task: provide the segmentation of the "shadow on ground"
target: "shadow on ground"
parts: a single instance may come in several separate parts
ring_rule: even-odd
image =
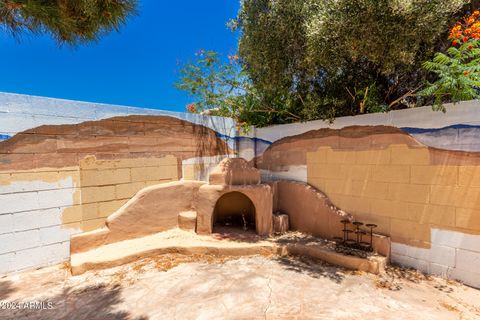
[[[345,278],[344,269],[342,268],[333,266],[321,260],[316,259],[308,257],[295,257],[290,256],[286,257],[277,257],[273,259],[276,261],[287,270],[309,275],[310,277],[315,278],[326,278],[336,283],[341,283]]]
[[[120,310],[115,310],[115,307],[123,302],[121,295],[121,286],[117,285],[113,286],[103,285],[91,286],[80,289],[65,288],[60,294],[50,297],[43,297],[42,300],[36,300],[36,305],[15,310],[2,310],[0,318],[11,319],[53,320],[58,319],[81,320],[124,320],[128,319],[143,320],[149,319],[146,317],[133,317],[129,312]],[[22,303],[25,301],[18,301],[17,302]]]
[[[4,280],[6,281],[0,281],[0,300],[6,300],[12,293],[16,291],[16,290],[14,287],[12,282],[8,280]]]
[[[255,243],[260,241],[264,241],[268,239],[268,237],[260,236],[256,234],[255,230],[251,229],[245,231],[238,227],[231,227],[215,225],[211,237],[217,240],[226,240],[234,242],[251,243]]]

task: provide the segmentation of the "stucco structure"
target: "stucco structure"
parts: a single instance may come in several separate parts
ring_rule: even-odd
[[[231,119],[172,112],[21,95],[0,93],[0,273],[4,273],[63,262],[70,258],[70,237],[75,234],[96,229],[105,225],[106,218],[127,203],[136,193],[146,187],[179,180],[185,177],[197,177],[205,181],[209,170],[225,158],[235,154],[235,124]]]
[[[179,226],[201,233],[211,233],[216,217],[217,200],[239,194],[246,196],[252,204],[241,209],[251,215],[254,210],[256,231],[262,235],[272,232],[272,211],[283,211],[288,214],[291,228],[328,238],[339,231],[335,228],[340,216],[378,224],[378,232],[392,239],[391,258],[395,262],[427,272],[449,276],[480,287],[480,173],[480,115],[476,101],[447,106],[447,113],[435,113],[429,107],[336,119],[334,123],[320,121],[252,129],[249,136],[238,136],[235,124],[231,119],[109,105],[0,93],[0,256],[0,274],[66,261],[70,255],[70,236],[84,232],[85,238],[73,236],[72,252],[122,240],[125,236],[138,237]],[[247,161],[228,161],[217,167],[224,158],[244,157]],[[380,236],[376,250],[389,253]],[[222,204],[219,211],[232,212]]]
[[[479,205],[480,191],[478,180],[480,161],[478,138],[480,134],[480,120],[477,101],[447,106],[446,114],[433,112],[430,107],[336,119],[333,124],[317,121],[307,123],[276,126],[255,130],[255,156],[250,158],[251,162],[262,171],[262,179],[269,180],[287,179],[306,182],[317,189],[323,191],[332,203],[361,221],[377,223],[377,232],[392,238],[391,258],[394,262],[426,272],[455,278],[480,288],[480,209]],[[313,232],[322,232],[314,223],[305,226]]]
[[[260,176],[258,170],[250,166],[244,159],[236,158],[226,158],[218,165],[211,176],[210,183],[200,181],[186,180],[157,185],[145,188],[139,192],[121,208],[108,217],[104,227],[88,232],[73,236],[71,243],[71,252],[74,253],[86,251],[100,246],[129,239],[137,238],[175,228],[185,221],[185,212],[189,212],[191,217],[195,219],[195,231],[200,234],[209,234],[213,232],[214,216],[217,202],[223,195],[235,192],[243,194],[253,203],[255,224],[257,233],[261,235],[269,235],[272,231],[272,214],[273,196],[271,186],[260,183]],[[233,209],[232,213],[242,215],[241,209]]]

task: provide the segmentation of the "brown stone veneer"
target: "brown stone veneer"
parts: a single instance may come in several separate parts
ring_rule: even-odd
[[[213,156],[234,153],[222,139],[218,138],[215,131],[209,128],[172,117],[162,116],[125,116],[96,121],[89,121],[78,124],[58,125],[46,125],[24,131],[5,141],[0,142],[0,171],[6,171],[25,170],[46,167],[59,168],[78,165],[79,161],[86,156],[95,155],[97,159],[115,159],[161,157],[168,155],[174,155],[180,161],[188,158]]]
[[[414,150],[418,148],[425,150],[430,154],[430,164],[435,165],[480,165],[480,152],[470,152],[446,150],[424,146],[407,133],[398,128],[386,126],[351,126],[340,129],[322,129],[310,131],[302,134],[286,137],[275,142],[261,155],[257,157],[254,161],[256,165],[259,169],[276,171],[288,171],[289,166],[307,165],[307,152],[314,152],[320,147],[330,147],[334,150],[353,150],[362,151],[387,149],[390,145],[404,145],[409,147]]]

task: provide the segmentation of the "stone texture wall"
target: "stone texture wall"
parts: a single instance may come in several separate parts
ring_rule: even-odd
[[[475,166],[470,165],[434,164],[428,148],[413,148],[403,145],[393,145],[386,149],[365,151],[345,150],[335,150],[327,146],[307,155],[308,183],[324,191],[336,205],[353,214],[359,220],[378,224],[380,233],[391,235],[393,260],[399,263],[416,267],[424,271],[452,276],[479,284],[480,274],[471,262],[480,262],[480,246],[474,244],[480,237],[480,164]],[[458,233],[466,241],[472,241],[470,246],[458,242]],[[438,236],[443,233],[443,240],[439,241]]]
[[[264,180],[286,179],[306,182],[325,193],[335,205],[361,221],[379,224],[378,232],[390,236],[392,240],[391,257],[394,262],[419,269],[425,272],[447,276],[464,281],[468,284],[480,287],[480,187],[480,155],[479,151],[480,123],[479,105],[475,102],[468,102],[449,107],[446,114],[433,112],[430,107],[354,117],[339,118],[332,124],[320,121],[255,129],[255,136],[245,137],[251,139],[250,145],[241,154],[255,153],[251,160],[262,171]]]
[[[79,168],[80,176],[80,186],[79,190],[81,197],[79,205],[65,210],[62,217],[63,223],[75,223],[83,231],[89,231],[104,225],[105,218],[121,207],[139,191],[147,186],[179,180],[177,159],[173,156],[166,156],[162,158],[149,158],[106,160],[98,160],[94,156],[81,160]]]
[[[74,234],[95,229],[103,225],[106,217],[118,209],[138,191],[147,186],[164,183],[181,179],[184,172],[197,177],[208,176],[209,168],[226,157],[235,155],[235,126],[231,119],[207,117],[148,109],[143,109],[0,93],[0,274],[24,269],[62,262],[69,258],[70,237]],[[189,163],[198,164],[194,169],[183,166]]]

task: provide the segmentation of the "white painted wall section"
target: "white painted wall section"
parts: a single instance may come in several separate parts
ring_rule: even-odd
[[[475,287],[480,288],[480,236],[439,229],[432,229],[431,234],[431,248],[427,249],[410,246],[398,243],[392,243],[392,262],[396,263],[403,266],[412,267],[426,273],[438,275],[458,280]]]

